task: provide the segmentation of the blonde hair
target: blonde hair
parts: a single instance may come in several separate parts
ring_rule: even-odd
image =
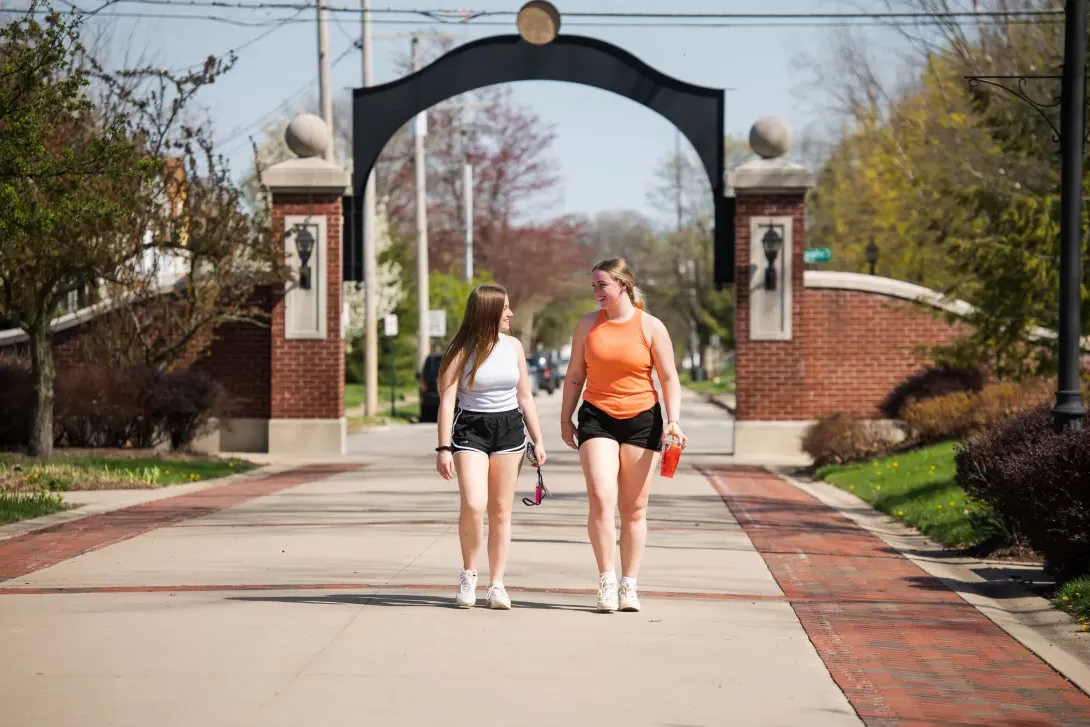
[[[622,258],[609,258],[598,263],[593,267],[592,272],[599,271],[606,273],[624,289],[634,306],[643,311],[646,307],[645,296],[635,283],[635,276],[627,261]]]
[[[458,330],[447,349],[440,367],[439,377],[441,381],[451,366],[458,362],[463,366],[472,353],[472,365],[468,382],[469,386],[473,385],[476,374],[493,350],[498,340],[500,322],[503,314],[507,295],[506,290],[499,285],[480,285],[472,292],[467,300],[464,317]]]

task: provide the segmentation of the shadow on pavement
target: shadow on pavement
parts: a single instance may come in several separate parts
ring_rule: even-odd
[[[405,594],[333,594],[325,596],[240,596],[227,598],[231,601],[326,605],[348,605],[394,607],[426,607],[452,609],[457,609],[452,596]],[[545,603],[512,599],[512,603],[515,608],[525,608],[539,610],[558,610],[598,614],[592,606]],[[487,608],[483,600],[479,600],[477,608]]]

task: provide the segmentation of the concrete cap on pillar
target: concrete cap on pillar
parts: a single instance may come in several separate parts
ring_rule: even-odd
[[[299,192],[326,191],[343,193],[351,184],[350,174],[341,166],[321,158],[331,141],[330,133],[324,121],[316,115],[304,113],[295,116],[288,125],[284,137],[288,146],[298,157],[273,165],[263,172],[262,181],[268,189],[278,192]]]
[[[727,175],[727,185],[737,190],[760,190],[773,191],[804,190],[814,186],[814,176],[804,167],[784,158],[791,148],[791,132],[788,124],[778,117],[767,116],[758,119],[751,128],[748,140],[752,149],[761,158],[738,166]]]

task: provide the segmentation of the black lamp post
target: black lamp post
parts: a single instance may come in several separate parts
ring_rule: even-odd
[[[315,240],[313,235],[306,226],[298,227],[295,237],[296,245],[300,262],[300,269],[299,284],[301,289],[308,290],[311,288],[311,279],[309,261],[314,248]]]
[[[1058,386],[1055,405],[1051,412],[1056,430],[1080,430],[1086,415],[1080,391],[1081,325],[1081,221],[1086,89],[1086,22],[1087,0],[1066,0],[1063,75],[1001,76],[967,76],[970,88],[985,84],[1000,88],[1032,106],[1052,128],[1061,150],[1061,200],[1059,254]],[[1044,101],[1038,100],[1027,94],[1025,87],[1028,80],[1054,81],[1061,80],[1060,98]],[[1059,130],[1046,110],[1060,106]]]
[[[771,223],[766,225],[767,229],[761,240],[767,263],[765,274],[764,289],[771,291],[776,289],[777,281],[777,275],[775,267],[775,263],[784,243],[783,234],[776,229],[783,230],[784,226]]]
[[[1056,430],[1079,430],[1087,413],[1082,402],[1080,387],[1081,322],[1080,318],[1081,274],[1081,227],[1086,77],[1086,0],[1069,0],[1066,4],[1064,60],[1062,77],[1061,136],[1061,207],[1059,273],[1058,384],[1056,404],[1052,411]]]
[[[870,275],[876,275],[876,266],[879,255],[879,248],[873,239],[865,246],[865,253],[868,264],[869,262]]]

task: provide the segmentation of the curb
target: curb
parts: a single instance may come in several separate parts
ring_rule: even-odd
[[[1042,660],[1085,693],[1090,694],[1090,640],[1082,637],[1072,630],[1073,622],[1047,600],[1029,592],[1022,586],[1008,580],[1005,585],[1016,596],[999,601],[983,592],[984,587],[995,584],[978,573],[999,568],[1010,570],[1040,570],[1037,564],[988,561],[959,556],[954,560],[949,551],[913,529],[878,511],[858,497],[826,483],[794,477],[769,466],[768,471],[813,497],[881,540],[930,575],[939,580],[1002,630]],[[1036,616],[1038,623],[1031,622],[1029,616]],[[1023,606],[1018,610],[1011,609],[1018,605]]]

